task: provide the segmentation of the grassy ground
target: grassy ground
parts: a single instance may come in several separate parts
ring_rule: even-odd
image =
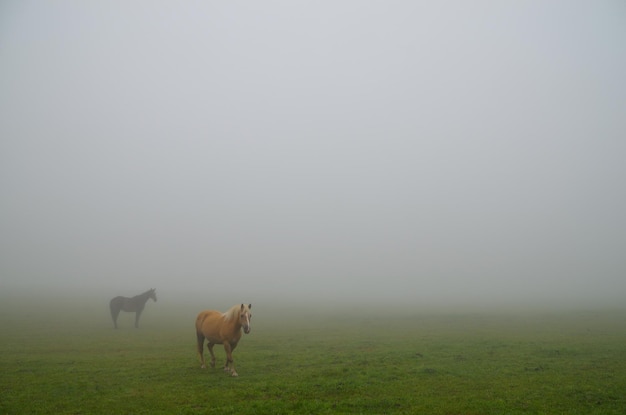
[[[252,334],[244,336],[234,356],[239,378],[231,378],[218,369],[200,370],[195,351],[194,319],[199,307],[148,302],[139,330],[132,328],[133,314],[122,313],[119,330],[113,330],[105,301],[101,304],[57,302],[38,305],[5,299],[0,307],[0,414],[83,414],[196,413],[243,414],[330,413],[523,414],[626,414],[626,311],[590,311],[539,313],[475,313],[390,310],[383,314],[359,309],[335,319],[331,311],[318,313],[294,312],[293,308],[266,310],[262,304],[253,305]],[[218,363],[223,363],[224,351],[217,347]]]

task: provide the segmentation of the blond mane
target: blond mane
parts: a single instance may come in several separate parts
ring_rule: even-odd
[[[230,320],[235,319],[239,318],[239,314],[241,309],[241,304],[237,304],[235,305],[234,305],[228,310],[222,314],[224,317],[224,321],[232,321]],[[244,304],[244,309],[247,310],[249,306],[245,305]]]

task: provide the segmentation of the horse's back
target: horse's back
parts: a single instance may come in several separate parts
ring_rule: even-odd
[[[199,313],[196,319],[195,327],[198,333],[202,332],[205,336],[209,337],[213,334],[219,331],[222,319],[222,313],[218,311],[214,310],[204,310]]]
[[[125,297],[121,296],[117,296],[110,300],[110,306],[111,308],[116,307],[121,307],[121,306],[124,302]]]
[[[198,315],[196,319],[196,329],[200,329],[204,322],[209,322],[215,320],[223,315],[219,311],[213,310],[202,310]]]

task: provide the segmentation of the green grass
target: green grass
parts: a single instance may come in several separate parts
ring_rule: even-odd
[[[56,302],[35,305],[5,298],[0,307],[0,414],[136,414],[145,413],[190,414],[194,413],[245,414],[330,413],[519,414],[626,414],[626,311],[592,311],[537,313],[439,312],[388,310],[384,313],[352,309],[350,314],[333,319],[333,312],[294,312],[293,306],[269,309],[258,303],[253,308],[252,333],[244,336],[233,357],[240,376],[232,379],[219,369],[200,370],[195,350],[194,320],[198,307],[148,302],[139,330],[132,328],[133,314],[122,313],[118,331],[112,328],[105,301],[100,304]],[[217,346],[218,364],[223,364],[224,350]]]

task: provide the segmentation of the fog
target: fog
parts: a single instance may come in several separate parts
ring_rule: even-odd
[[[622,304],[626,291],[626,7],[619,1],[436,2],[390,1],[182,1],[88,2],[19,0],[0,3],[0,290],[5,294],[133,295],[155,287],[161,298],[201,298],[208,303],[334,301],[453,305],[505,303]]]

